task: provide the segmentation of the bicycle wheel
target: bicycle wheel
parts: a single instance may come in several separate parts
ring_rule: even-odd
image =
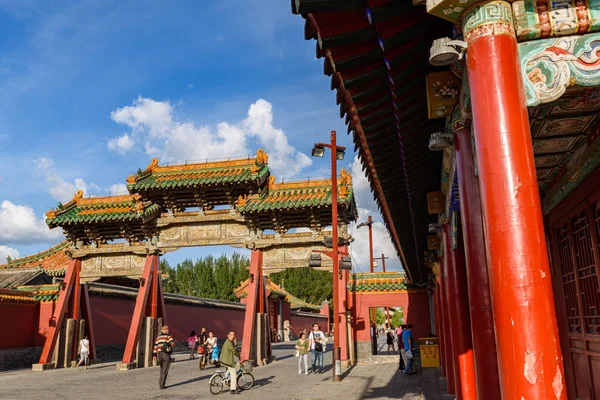
[[[222,391],[223,387],[223,378],[220,374],[216,374],[211,377],[209,384],[210,391],[213,395],[217,395],[218,394]]]
[[[206,357],[205,359],[204,355],[201,355],[199,362],[199,366],[200,370],[203,370],[205,368],[206,364]]]
[[[237,384],[239,389],[243,390],[247,390],[251,388],[253,386],[254,382],[254,378],[252,374],[250,373],[242,373],[239,377],[238,375]]]

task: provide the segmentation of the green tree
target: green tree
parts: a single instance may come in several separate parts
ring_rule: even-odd
[[[240,283],[249,277],[248,267],[249,258],[235,252],[229,259],[225,254],[216,259],[212,256],[197,259],[195,263],[190,260],[186,260],[178,264],[176,268],[172,268],[166,260],[161,260],[161,271],[169,277],[164,288],[165,292],[208,298],[233,301],[238,301],[234,293],[234,289],[239,287]]]
[[[332,274],[327,271],[321,271],[306,267],[307,268],[295,268],[287,269],[277,273],[270,275],[270,279],[275,283],[279,285],[283,285],[288,292],[304,301],[314,304],[319,305],[325,300],[331,301],[333,292],[332,285]]]
[[[395,328],[402,325],[403,323],[403,310],[401,307],[397,307],[391,318],[391,324],[392,328]]]
[[[377,308],[376,313],[376,323],[377,325],[381,325],[385,324],[387,320],[385,312],[381,308]]]

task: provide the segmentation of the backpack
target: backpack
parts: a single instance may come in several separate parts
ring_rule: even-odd
[[[167,340],[165,340],[162,345],[161,351],[165,353],[171,353],[173,349],[172,348],[169,344]]]
[[[323,352],[323,344],[315,341],[315,348],[314,346],[315,351],[319,352]],[[316,335],[314,333],[313,335],[313,339],[316,339]],[[319,339],[321,335],[319,333]]]

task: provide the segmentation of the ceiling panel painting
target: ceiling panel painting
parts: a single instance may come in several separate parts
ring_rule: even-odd
[[[535,157],[535,164],[536,168],[548,168],[557,166],[560,162],[562,160],[563,156],[562,154],[550,154],[552,155],[547,155]]]
[[[543,139],[537,139],[533,141],[534,154],[543,154],[562,153],[570,151],[578,141],[579,137],[559,137],[561,138]]]

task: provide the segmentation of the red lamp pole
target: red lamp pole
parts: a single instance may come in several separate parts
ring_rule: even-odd
[[[333,371],[333,381],[341,381],[340,339],[339,328],[339,312],[340,308],[339,301],[339,289],[336,280],[339,279],[339,263],[338,240],[338,224],[337,195],[337,162],[336,153],[337,155],[336,131],[331,131],[331,145],[330,143],[331,157],[332,185],[332,246],[333,278],[334,326]]]

